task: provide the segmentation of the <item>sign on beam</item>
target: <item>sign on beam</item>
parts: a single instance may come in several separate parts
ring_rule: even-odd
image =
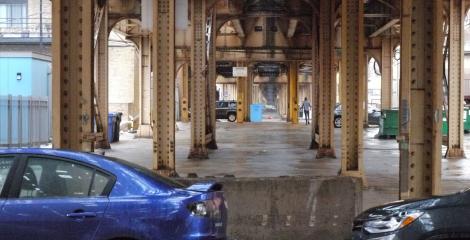
[[[232,69],[233,77],[247,77],[248,75],[248,68],[246,67],[233,67]]]

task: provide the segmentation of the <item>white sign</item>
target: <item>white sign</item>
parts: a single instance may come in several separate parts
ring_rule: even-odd
[[[246,67],[233,67],[232,72],[233,70],[233,77],[247,77],[248,75],[248,68]]]

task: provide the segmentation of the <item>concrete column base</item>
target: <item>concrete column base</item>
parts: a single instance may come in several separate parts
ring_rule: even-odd
[[[188,159],[208,159],[208,153],[207,148],[203,147],[196,147],[191,149],[189,154]]]
[[[217,144],[215,139],[212,140],[207,144],[206,145],[207,148],[213,150],[217,150],[218,148]]]
[[[334,149],[330,148],[324,148],[322,147],[318,149],[316,158],[318,159],[325,158],[336,158]]]
[[[315,150],[313,149],[318,149],[319,147],[319,146],[315,139],[312,139],[310,145],[310,149]]]
[[[465,158],[465,154],[463,149],[459,148],[449,148],[446,155],[448,159],[449,158],[456,159]]]

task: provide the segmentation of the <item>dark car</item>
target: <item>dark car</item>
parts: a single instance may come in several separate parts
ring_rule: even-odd
[[[453,195],[434,197],[428,199],[401,201],[370,209],[357,216],[353,224],[353,240],[415,240],[445,240],[470,239],[470,192],[467,190]]]
[[[231,122],[235,122],[237,117],[237,102],[235,101],[217,101],[216,104],[216,118],[219,119],[226,119]]]
[[[368,112],[368,123],[371,125],[380,125],[381,111],[374,109]],[[342,124],[342,114],[341,116],[342,111],[341,104],[336,104],[334,112],[334,121],[333,123],[335,128],[341,128]]]
[[[12,239],[21,240],[31,239],[106,240],[115,239],[138,240],[160,240],[164,239],[185,240],[226,240],[226,204],[221,189],[221,185],[213,182],[198,183],[188,187],[137,165],[118,159],[87,153],[47,149],[0,149],[0,239]]]

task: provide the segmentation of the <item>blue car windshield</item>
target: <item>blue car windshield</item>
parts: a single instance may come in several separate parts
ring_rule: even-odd
[[[146,168],[134,163],[121,159],[118,158],[105,156],[105,158],[123,165],[143,174],[144,175],[153,179],[159,182],[167,185],[174,188],[185,188],[187,187],[183,184],[172,179],[158,174]]]

